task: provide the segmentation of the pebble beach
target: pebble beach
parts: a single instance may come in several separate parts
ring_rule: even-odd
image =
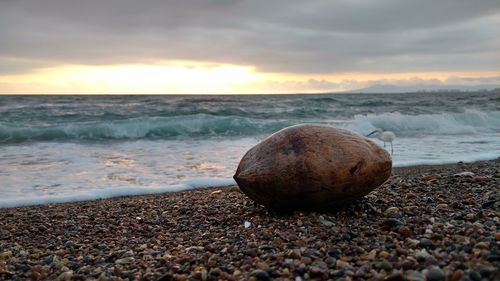
[[[499,280],[500,214],[499,210],[500,172],[500,159],[495,160],[435,166],[395,168],[389,180],[367,196],[340,210],[322,213],[296,211],[288,214],[275,214],[256,204],[242,194],[236,186],[193,190],[181,192],[116,198],[83,202],[0,209],[0,280],[268,280],[493,280]]]

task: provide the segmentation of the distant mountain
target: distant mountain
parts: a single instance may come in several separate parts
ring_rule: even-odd
[[[394,93],[417,92],[430,92],[453,91],[470,91],[489,90],[500,89],[500,85],[496,84],[486,84],[470,86],[458,85],[422,85],[404,86],[400,86],[385,84],[377,84],[364,88],[347,91],[349,93]]]

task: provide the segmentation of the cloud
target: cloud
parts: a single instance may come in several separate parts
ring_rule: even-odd
[[[286,0],[278,1],[244,0],[192,0],[174,1],[96,0],[77,1],[57,0],[35,1],[7,1],[0,2],[0,74],[26,71],[37,68],[66,64],[128,64],[175,60],[187,60],[255,66],[258,71],[308,74],[350,72],[468,71],[498,71],[500,63],[500,38],[496,35],[500,22],[500,7],[496,0],[473,1],[463,0],[419,1],[386,0],[312,1]]]

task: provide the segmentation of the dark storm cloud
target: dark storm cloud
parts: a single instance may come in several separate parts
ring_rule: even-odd
[[[497,32],[500,28],[500,6],[497,0],[472,1],[464,0],[418,1],[387,0],[383,1],[356,0],[334,1],[321,1],[195,0],[170,1],[100,0],[73,1],[63,0],[0,0],[0,73],[10,73],[59,64],[114,64],[149,63],[161,60],[196,60],[221,63],[253,65],[262,71],[309,73],[330,73],[350,71],[366,72],[431,71],[498,71],[500,42]]]

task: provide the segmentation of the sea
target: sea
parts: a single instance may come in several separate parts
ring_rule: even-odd
[[[392,131],[397,136],[393,143],[393,167],[427,164],[439,164],[494,159],[500,157],[500,93],[489,91],[479,92],[427,92],[396,94],[328,94],[306,95],[254,95],[186,96],[176,95],[85,96],[71,95],[49,96],[0,96],[0,208],[88,200],[121,196],[170,192],[197,188],[236,184],[232,178],[240,160],[249,149],[274,132],[291,125],[306,123],[325,124],[333,127],[351,130],[361,135],[367,135],[376,128]],[[383,147],[383,143],[375,138],[375,142]]]

